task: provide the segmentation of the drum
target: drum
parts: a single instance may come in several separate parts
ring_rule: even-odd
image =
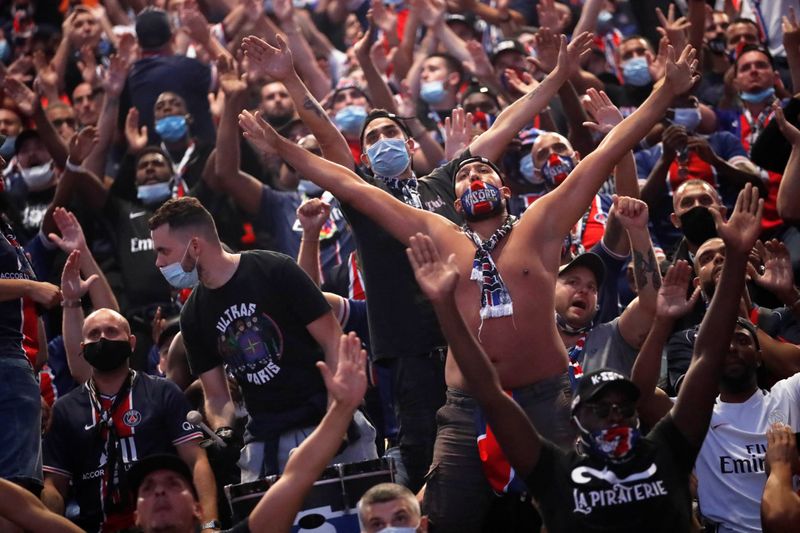
[[[370,488],[376,484],[394,481],[394,463],[389,457],[365,462],[334,465],[326,469],[307,495],[300,512],[298,513],[292,529],[292,533],[304,532],[323,533],[360,533],[356,505],[361,496]],[[264,479],[248,483],[225,486],[225,492],[231,507],[235,521],[240,521],[249,515],[261,498],[277,480],[280,476],[270,476]]]

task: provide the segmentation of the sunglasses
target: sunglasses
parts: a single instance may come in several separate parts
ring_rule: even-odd
[[[617,403],[610,404],[608,403],[587,403],[586,406],[591,409],[594,415],[601,419],[607,419],[611,414],[613,412],[624,418],[629,418],[633,416],[636,411],[634,403],[615,404]]]
[[[54,127],[59,128],[63,125],[65,124],[73,128],[76,126],[76,119],[66,118],[64,119],[55,119],[51,121]]]

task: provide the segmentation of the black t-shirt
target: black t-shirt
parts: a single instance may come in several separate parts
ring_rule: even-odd
[[[446,344],[437,322],[432,306],[419,289],[405,251],[406,246],[386,232],[373,220],[343,202],[342,208],[353,229],[362,266],[368,303],[368,314],[373,358],[380,359],[423,354]],[[453,182],[455,169],[460,160],[472,156],[467,148],[462,156],[436,169],[430,175],[418,179],[418,191],[425,210],[438,214],[457,224],[462,222],[453,205],[455,198]],[[392,194],[382,180],[369,176],[361,176],[367,182]]]
[[[181,312],[181,328],[191,370],[194,375],[199,375],[222,364],[241,387],[247,409],[251,416],[285,412],[305,403],[309,397],[326,391],[315,362],[325,360],[322,350],[305,327],[330,311],[330,307],[315,284],[290,257],[275,252],[250,251],[242,253],[238,268],[230,280],[220,288],[210,289],[200,285],[193,292]]]
[[[45,473],[65,476],[72,480],[75,498],[80,507],[79,525],[89,531],[96,530],[103,519],[100,497],[105,463],[104,449],[105,439],[98,424],[98,414],[91,404],[88,387],[84,384],[56,401],[53,408],[50,428],[43,441],[43,468]],[[202,433],[185,419],[190,407],[185,397],[175,384],[165,379],[139,373],[135,376],[128,398],[121,403],[113,413],[114,425],[118,433],[121,456],[127,470],[138,460],[156,453],[176,453],[175,446],[202,438]],[[113,400],[100,397],[106,410]]]
[[[22,345],[22,322],[23,310],[22,297],[0,301],[0,357],[25,357]],[[14,236],[0,234],[0,279],[7,280],[27,280],[32,278],[28,270],[20,266],[20,258],[16,248],[8,239],[15,240]],[[0,221],[0,230],[4,225]]]
[[[104,210],[107,218],[113,225],[116,254],[123,281],[126,300],[130,310],[160,303],[167,303],[171,301],[171,288],[155,264],[156,258],[148,222],[153,212],[144,206],[132,203],[110,195]]]
[[[688,531],[691,517],[691,497],[689,491],[689,479],[699,448],[690,444],[676,427],[669,414],[648,435],[639,441],[630,460],[617,464],[603,461],[595,457],[561,449],[548,441],[544,441],[539,461],[533,472],[527,477],[526,482],[538,504],[548,531],[552,533],[600,531],[605,532],[658,532],[671,533]]]

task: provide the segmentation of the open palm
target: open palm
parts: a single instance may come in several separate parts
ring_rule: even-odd
[[[287,44],[279,34],[276,38],[278,47],[272,46],[264,40],[254,36],[245,37],[242,46],[248,59],[248,70],[251,75],[264,75],[280,81],[287,79],[292,73],[294,69],[292,55]]]
[[[686,315],[694,306],[700,294],[700,288],[696,288],[690,298],[686,297],[688,285],[691,278],[692,270],[686,261],[680,260],[669,268],[660,288],[657,295],[656,308],[657,315],[665,318],[678,319]]]

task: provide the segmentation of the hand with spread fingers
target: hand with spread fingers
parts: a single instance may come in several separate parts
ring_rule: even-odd
[[[254,114],[247,110],[243,110],[239,115],[239,124],[243,131],[244,137],[254,144],[257,148],[274,153],[277,149],[277,146],[280,141],[280,137],[276,131],[260,116],[260,111]]]
[[[271,45],[261,38],[254,36],[246,37],[243,41],[242,46],[248,59],[248,72],[252,77],[265,76],[280,81],[288,79],[294,71],[292,56],[291,52],[287,44],[280,35],[276,36],[277,47]]]
[[[709,208],[715,222],[717,233],[724,241],[727,255],[736,253],[746,257],[757,240],[761,232],[761,220],[764,201],[759,198],[759,190],[748,183],[738,195],[734,210],[726,223],[718,209],[713,207]]]
[[[338,352],[338,360],[335,369],[331,369],[326,363],[321,361],[316,363],[321,373],[328,392],[332,399],[339,404],[355,409],[362,401],[367,388],[366,369],[366,352],[362,347],[360,339],[353,331],[340,337]]]
[[[596,122],[584,122],[583,126],[603,134],[607,134],[612,129],[623,120],[622,114],[607,95],[604,91],[598,91],[593,88],[589,88],[586,93],[586,97],[582,102],[584,108],[587,112]]]
[[[663,279],[656,300],[656,316],[676,320],[681,318],[690,312],[696,304],[701,292],[698,286],[688,299],[686,295],[689,285],[693,277],[693,272],[687,261],[681,260],[671,265]]]

